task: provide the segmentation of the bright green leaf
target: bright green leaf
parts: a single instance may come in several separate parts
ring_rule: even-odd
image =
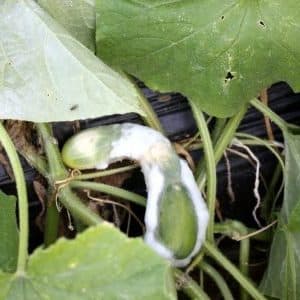
[[[263,89],[276,81],[285,80],[295,89],[300,89],[300,41],[300,15],[299,2],[294,0],[261,1],[237,0],[191,0],[187,1],[173,0],[96,0],[96,43],[98,55],[111,65],[120,67],[127,72],[139,78],[153,89],[163,91],[177,91],[182,93],[208,113],[221,117],[232,115],[240,109],[244,103],[257,95]]]
[[[97,57],[74,38],[32,0],[5,0],[0,3],[0,101],[1,105],[0,118],[18,119],[41,122],[71,120],[95,117],[120,113],[135,112],[143,114],[139,104],[140,97],[132,83],[100,61]]]
[[[16,198],[13,196],[8,196],[0,191],[0,270],[7,272],[14,272],[16,268],[17,263],[18,247],[19,235],[16,218]]]
[[[8,280],[0,277],[0,290],[6,290],[3,299],[21,299],[26,300],[39,299],[70,299],[74,300],[89,299],[103,299],[107,300],[114,299],[147,299],[151,300],[176,299],[176,294],[170,265],[145,245],[141,239],[129,239],[111,225],[105,223],[95,227],[91,228],[78,235],[75,240],[69,240],[61,239],[52,246],[45,250],[39,249],[30,257],[26,277],[17,277],[12,280]]]
[[[284,200],[280,216],[280,222],[276,231],[272,244],[268,267],[261,286],[262,291],[269,296],[283,300],[296,300],[300,299],[300,228],[299,226],[300,212],[299,208],[300,204],[300,135],[296,135],[289,133],[285,133],[286,156]]]
[[[94,0],[38,0],[38,3],[57,21],[73,35],[73,36],[87,47],[93,51],[95,50],[95,4]]]

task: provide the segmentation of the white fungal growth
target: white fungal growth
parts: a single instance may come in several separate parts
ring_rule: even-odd
[[[95,162],[95,167],[101,169],[106,168],[110,163],[127,158],[138,161],[140,164],[143,172],[148,193],[145,217],[146,232],[145,237],[145,242],[162,256],[171,261],[174,266],[184,266],[189,263],[191,259],[199,250],[205,237],[206,229],[208,221],[208,213],[206,205],[195,181],[193,175],[186,162],[178,157],[169,140],[158,132],[150,128],[144,126],[127,123],[120,125],[109,125],[115,130],[120,132],[111,139],[111,149],[108,155],[100,161]],[[176,184],[183,187],[187,192],[193,208],[197,226],[196,231],[195,243],[187,256],[183,258],[177,258],[175,253],[158,237],[158,232],[160,224],[160,203],[164,190],[167,185],[171,185],[176,190]],[[109,142],[110,136],[104,138]],[[88,145],[80,145],[87,149]],[[75,144],[81,143],[78,140]],[[178,214],[182,213],[178,210]]]

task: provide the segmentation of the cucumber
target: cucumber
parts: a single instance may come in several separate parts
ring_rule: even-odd
[[[106,168],[112,162],[124,159],[131,159],[139,162],[143,171],[148,192],[145,220],[146,229],[145,242],[162,256],[169,260],[176,266],[185,266],[200,249],[205,236],[208,219],[208,211],[205,203],[194,179],[193,175],[186,162],[180,159],[177,155],[168,139],[158,132],[150,128],[135,124],[125,123],[98,127],[84,130],[70,138],[65,144],[62,150],[62,157],[65,164],[74,169]]]

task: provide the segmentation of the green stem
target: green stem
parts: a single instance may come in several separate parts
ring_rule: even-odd
[[[201,287],[190,277],[179,270],[178,269],[174,269],[174,273],[176,278],[181,286],[180,289],[184,291],[184,293],[188,295],[191,299],[196,300],[210,300],[209,296],[205,293]]]
[[[268,191],[264,197],[262,203],[262,207],[261,212],[265,219],[269,222],[271,221],[272,210],[273,204],[275,197],[275,191],[278,184],[279,179],[282,177],[283,171],[282,166],[278,163],[274,171],[269,187]]]
[[[48,124],[41,123],[37,124],[37,128],[43,140],[45,150],[49,165],[50,177],[48,177],[49,185],[54,187],[56,182],[64,180],[68,178],[68,173],[63,163],[58,147],[56,140],[53,136],[51,128]],[[74,217],[79,219],[83,223],[87,225],[92,225],[99,224],[102,220],[98,215],[94,213],[80,201],[80,200],[71,190],[69,186],[58,188],[58,196],[60,201],[71,213]],[[49,220],[50,223],[54,224],[54,218],[57,218],[57,216],[52,216],[53,220]],[[58,225],[56,222],[56,229],[54,229],[50,232],[57,232]],[[51,204],[55,206],[55,201]],[[52,237],[47,237],[52,240]],[[59,213],[56,211],[57,215]]]
[[[62,179],[68,176],[68,172],[64,168],[62,164],[59,160],[59,152],[56,139],[53,136],[51,127],[49,124],[39,123],[36,125],[39,134],[43,141],[44,148],[48,161],[48,174],[47,178],[49,186],[49,193],[54,195],[47,204],[45,229],[44,234],[44,243],[45,247],[49,246],[50,244],[54,243],[57,238],[58,233],[60,216],[56,206],[55,195],[55,181]]]
[[[99,171],[90,173],[82,174],[73,176],[75,177],[70,178],[71,181],[76,180],[86,180],[98,178],[112,175],[117,174],[128,171],[133,170],[139,167],[139,165],[135,164],[127,166],[118,168],[103,171]]]
[[[164,133],[164,130],[156,114],[148,100],[142,92],[141,90],[136,84],[131,77],[123,73],[132,83],[135,87],[137,92],[139,95],[140,105],[145,113],[146,115],[147,116],[142,116],[143,119],[146,124],[151,127],[162,133]]]
[[[246,106],[246,105],[241,108],[239,112],[228,121],[225,127],[214,148],[214,156],[216,165],[217,165],[227,147],[231,142],[237,129],[247,110],[248,106]],[[206,180],[206,176],[205,171],[201,162],[200,163],[197,168],[196,174],[199,174],[195,177],[197,177],[197,182],[200,187],[204,186]]]
[[[94,182],[93,182],[72,181],[69,186],[72,188],[86,189],[95,191],[109,194],[123,199],[128,200],[134,203],[144,206],[146,205],[146,200],[144,197],[132,192],[116,187],[101,183],[95,182]]]
[[[49,124],[42,123],[38,123],[37,126],[38,131],[43,140],[44,145],[44,149],[46,153],[47,159],[48,159],[49,171],[52,182],[53,185],[56,181],[61,180],[67,177],[68,177],[68,173],[63,163],[61,158],[59,149],[57,144],[57,140],[54,138],[51,127]]]
[[[47,200],[47,207],[45,219],[44,240],[44,246],[47,247],[54,243],[56,241],[58,232],[59,222],[59,214],[57,210],[57,208],[55,204],[55,191],[50,191],[50,194]]]
[[[190,264],[186,270],[186,272],[184,273],[188,274],[193,271],[195,267],[199,265],[203,259],[205,255],[205,250],[204,252],[202,247],[200,251]]]
[[[24,174],[16,149],[2,123],[0,125],[0,141],[8,156],[15,178],[18,200],[19,226],[19,246],[18,250],[17,273],[21,275],[25,274],[28,255],[28,236],[29,232],[28,209],[28,205],[27,192]]]
[[[206,274],[212,278],[220,290],[224,300],[234,300],[234,299],[230,290],[227,284],[223,278],[219,273],[217,270],[207,263],[203,261],[202,261],[200,265],[201,270],[203,270]]]
[[[212,140],[214,144],[218,139],[223,131],[224,127],[225,127],[227,122],[227,118],[216,118],[216,122],[212,133]]]
[[[282,131],[286,131],[288,128],[288,124],[280,117],[267,106],[257,99],[255,98],[250,101],[251,105],[255,107],[258,110],[264,115],[270,118],[270,120],[276,124]]]
[[[227,220],[227,221],[220,224],[220,223],[215,225],[215,233],[219,233],[224,234],[232,238],[232,237],[241,236],[245,236],[248,234],[248,230],[246,226],[245,226],[240,222],[233,220]],[[248,276],[249,270],[249,264],[250,244],[250,240],[251,239],[247,238],[246,239],[242,239],[240,242],[240,247],[239,264],[240,270],[243,275]],[[248,299],[248,295],[245,293],[244,289],[241,288],[240,295],[241,300],[245,300]]]
[[[216,192],[216,186],[217,182],[216,173],[216,167],[214,155],[213,147],[209,131],[203,114],[201,110],[195,104],[191,103],[191,106],[193,113],[195,119],[202,139],[206,165],[207,183],[207,199],[209,214],[209,222],[207,232],[207,237],[210,242],[214,242],[214,216],[215,212]]]
[[[143,118],[146,124],[158,131],[164,134],[164,130],[158,118],[151,105],[142,93],[140,91],[140,99],[141,99],[140,103],[143,109],[146,114],[145,118],[144,116]]]
[[[198,131],[196,135],[195,133],[195,136],[190,139],[185,143],[183,145],[182,144],[183,148],[187,149],[185,148],[189,148],[189,146],[195,142],[200,136],[199,132]]]
[[[19,152],[31,166],[37,170],[42,176],[47,177],[48,175],[48,168],[46,160],[40,155],[37,153],[31,150],[27,151],[26,148],[24,149],[18,149]]]
[[[241,273],[223,254],[213,245],[208,242],[204,242],[204,247],[207,253],[214,259],[225,269],[229,272],[252,297],[256,300],[266,300],[266,298],[259,291],[250,280]]]
[[[97,215],[97,214],[90,210],[87,206],[83,204],[79,198],[73,193],[69,186],[62,188],[61,188],[58,194],[60,202],[62,203],[64,207],[70,211],[73,217],[79,220],[84,224],[90,226],[97,225],[104,221]]]

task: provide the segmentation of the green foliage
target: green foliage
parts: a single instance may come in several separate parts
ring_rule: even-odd
[[[38,0],[37,2],[58,22],[71,33],[74,38],[75,38],[91,50],[94,51],[95,49],[95,6],[94,0],[50,0],[52,1],[44,0]]]
[[[38,122],[62,121],[96,117],[119,113],[136,112],[143,115],[143,111],[140,107],[140,96],[131,82],[121,75],[111,69],[94,56],[91,52],[75,39],[70,34],[45,12],[33,0],[8,0],[0,5],[0,101],[1,105],[0,118],[11,119],[19,119]]]
[[[284,300],[295,300],[300,299],[300,229],[299,225],[300,213],[299,209],[300,203],[300,186],[299,182],[300,166],[300,136],[287,132],[285,134],[286,157],[284,201],[279,218],[280,222],[276,231],[272,244],[268,268],[264,277],[261,288],[264,293],[270,296]]]
[[[75,240],[69,240],[61,239],[52,246],[45,250],[40,249],[36,250],[29,260],[27,273],[25,276],[0,273],[0,300],[20,299],[27,300],[38,299],[106,299],[154,299],[158,300],[169,299],[176,299],[176,295],[170,267],[167,263],[143,243],[141,239],[129,239],[112,226],[105,223],[97,227],[93,227],[78,235]]]
[[[17,262],[18,248],[19,234],[17,226],[16,217],[16,198],[13,196],[8,196],[0,191],[0,270],[7,272],[14,272],[16,268]]]
[[[152,0],[133,1],[129,0],[96,0],[97,22],[96,42],[98,55],[111,65],[119,67],[142,80],[154,90],[182,92],[191,101],[209,114],[224,117],[232,115],[240,109],[244,103],[257,95],[263,89],[276,81],[285,80],[298,91],[300,87],[299,73],[300,61],[300,44],[298,40],[300,33],[300,12],[298,2],[293,0],[265,1],[231,0],[221,1],[217,0],[207,1],[192,0],[188,1]]]
[[[52,0],[2,0],[0,7],[0,118],[27,120],[37,122],[63,121],[88,118],[120,113],[134,112],[144,115],[147,108],[134,86],[126,77],[112,70],[94,55],[95,45],[95,20],[97,35],[97,54],[111,65],[138,77],[155,90],[181,92],[187,96],[196,112],[201,109],[213,115],[227,117],[239,111],[242,118],[245,103],[258,94],[260,90],[279,80],[286,80],[295,90],[299,89],[300,44],[297,39],[300,33],[300,15],[299,4],[293,0],[262,1],[234,0],[217,1],[177,0]],[[38,249],[30,257],[26,267],[27,251],[27,208],[21,206],[19,218],[24,220],[20,237],[24,241],[18,256],[21,263],[16,273],[12,274],[16,268],[19,235],[15,215],[15,198],[0,193],[0,299],[121,299],[177,299],[170,266],[155,254],[139,239],[129,239],[111,226],[104,224],[80,234],[73,240],[62,239],[46,250]],[[286,157],[284,202],[280,213],[278,226],[273,239],[269,264],[260,288],[266,295],[284,300],[300,300],[300,136],[285,131]],[[224,267],[254,299],[265,299],[255,287],[216,249],[207,244],[203,252],[210,255]],[[211,148],[208,152],[213,165],[219,160],[227,145],[223,139],[216,142],[215,157]],[[183,287],[192,298],[204,294],[198,284],[186,277],[187,285]],[[98,216],[92,213],[79,201],[84,216],[91,216],[89,225],[97,223]],[[76,204],[68,187],[67,197],[71,214],[76,215]],[[233,130],[230,120],[221,135],[230,138]],[[50,169],[61,159],[57,150],[57,157],[47,157]],[[214,170],[206,175],[209,183],[216,174]],[[170,244],[179,242],[166,232]],[[200,129],[204,142],[210,139],[208,131],[206,137]],[[268,117],[278,121],[276,114],[272,113]],[[285,128],[286,124],[281,119],[279,127]],[[170,208],[169,203],[165,203],[164,213]],[[213,215],[215,207],[214,201],[210,208]],[[173,220],[166,214],[167,221],[171,224]],[[216,199],[214,190],[210,198]]]

